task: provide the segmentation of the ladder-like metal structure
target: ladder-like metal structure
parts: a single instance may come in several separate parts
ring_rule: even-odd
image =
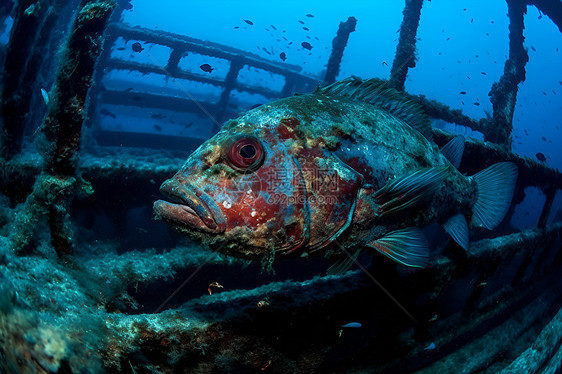
[[[117,213],[151,201],[159,183],[174,173],[184,159],[158,150],[126,150],[89,145],[79,158],[71,157],[79,150],[76,144],[64,141],[80,135],[80,127],[70,126],[66,133],[46,121],[46,138],[60,146],[43,158],[12,146],[0,158],[0,190],[15,203],[25,201],[22,209],[14,210],[13,231],[8,240],[13,251],[3,262],[39,261],[73,275],[82,271],[86,279],[73,291],[86,299],[80,313],[104,326],[93,339],[99,350],[95,358],[80,348],[50,360],[51,365],[74,368],[86,358],[108,372],[196,370],[210,373],[228,369],[279,373],[402,372],[449,372],[462,363],[464,371],[514,373],[524,366],[533,372],[554,373],[560,369],[562,346],[562,281],[559,275],[562,268],[561,223],[549,220],[556,194],[562,189],[562,174],[543,164],[510,152],[510,137],[518,84],[524,80],[528,56],[522,44],[523,16],[529,4],[537,7],[562,30],[562,3],[554,0],[507,0],[510,23],[510,50],[503,74],[490,89],[494,116],[477,121],[442,104],[423,97],[411,97],[422,104],[430,116],[482,132],[487,142],[468,139],[460,171],[470,175],[493,163],[507,160],[516,163],[520,175],[513,204],[505,222],[510,221],[514,206],[525,198],[524,189],[532,185],[541,189],[546,197],[536,228],[517,232],[504,224],[504,235],[473,241],[470,253],[461,253],[451,246],[425,269],[408,274],[381,258],[374,262],[369,271],[412,315],[409,319],[367,275],[357,269],[340,276],[314,276],[309,279],[272,282],[246,290],[232,288],[227,292],[191,299],[182,304],[156,305],[146,312],[174,307],[155,314],[140,313],[123,306],[122,300],[135,297],[141,304],[151,304],[150,292],[163,287],[159,280],[172,273],[186,278],[193,272],[207,276],[243,270],[241,264],[182,244],[161,254],[151,250],[110,252],[87,258],[74,246],[68,220],[70,208],[83,212],[98,209],[117,215],[116,224],[127,216]],[[96,123],[102,105],[144,106],[149,102],[157,108],[194,112],[201,110],[187,99],[130,90],[105,89],[101,84],[109,70],[130,70],[205,83],[221,88],[220,101],[202,104],[217,120],[233,115],[228,105],[232,90],[258,93],[271,99],[312,90],[317,81],[300,73],[298,67],[275,63],[224,46],[170,33],[125,26],[115,22],[127,3],[123,1],[115,11],[98,65],[81,74],[95,78],[89,93],[88,123],[95,138],[104,135]],[[401,90],[409,68],[413,68],[416,34],[423,0],[407,0],[389,85]],[[166,67],[111,58],[111,47],[119,37],[170,47]],[[178,64],[186,51],[228,60],[230,69],[224,81],[180,69]],[[26,352],[21,333],[9,330],[2,343],[15,345],[5,357],[24,372],[46,365],[40,343],[35,346],[31,361],[17,361]],[[286,84],[280,92],[238,83],[237,76],[243,66],[251,66],[283,76]],[[36,222],[45,216],[60,263],[47,256],[39,256],[26,222]],[[354,28],[354,19],[341,24],[325,82],[335,78],[345,41]],[[35,315],[34,307],[50,313],[44,305],[35,300],[14,304],[12,311],[0,310],[0,326],[13,326],[15,315]],[[24,130],[5,122],[2,142],[23,137]],[[16,18],[27,9],[22,2],[16,9],[14,28],[29,27],[30,19]],[[362,319],[362,329],[340,331],[342,323]],[[435,140],[441,147],[453,134],[434,129]],[[70,337],[81,334],[80,325],[69,324],[66,328]],[[82,1],[81,11],[95,5],[104,9],[103,1]],[[45,30],[49,12],[38,18],[37,30]],[[96,279],[108,287],[91,296]],[[65,320],[54,318],[41,329],[46,330]],[[68,311],[76,309],[67,298],[60,307]],[[48,120],[58,115],[55,102],[49,109]],[[73,30],[78,32],[85,19],[78,17]],[[119,138],[132,137],[131,145],[141,136],[122,133]],[[88,196],[83,202],[72,199],[78,192]],[[79,98],[73,113],[85,111]],[[11,94],[14,86],[4,85],[4,95]],[[61,74],[57,84],[63,85],[68,74]],[[146,294],[134,292],[140,283]],[[30,322],[28,340],[35,330]],[[24,103],[8,103],[18,109]],[[68,73],[64,60],[60,70]],[[28,293],[18,291],[25,301]],[[21,118],[17,111],[11,118]]]

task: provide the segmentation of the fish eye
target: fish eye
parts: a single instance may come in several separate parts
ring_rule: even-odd
[[[236,169],[247,171],[248,170],[253,171],[258,169],[262,162],[264,157],[264,152],[261,143],[256,139],[252,137],[246,137],[242,138],[237,138],[226,146],[226,159],[230,165]]]

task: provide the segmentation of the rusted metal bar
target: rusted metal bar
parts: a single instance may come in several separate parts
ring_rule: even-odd
[[[95,63],[102,50],[104,32],[106,23],[115,5],[112,1],[102,1],[83,0],[68,41],[64,57],[57,75],[51,98],[52,104],[44,122],[42,130],[48,142],[52,142],[54,146],[47,155],[47,167],[49,172],[55,175],[61,175],[71,176],[75,175],[77,163],[77,153],[79,146],[84,107],[88,91],[91,86]]]
[[[428,337],[441,349],[431,353],[431,361],[423,348],[427,346],[422,336],[413,336],[413,323],[404,323],[396,314],[396,306],[386,302],[368,278],[355,271],[339,277],[318,277],[302,282],[287,281],[271,283],[251,290],[221,293],[220,297],[203,297],[189,301],[177,310],[149,315],[116,315],[106,318],[108,330],[120,330],[120,341],[115,341],[115,335],[111,335],[106,342],[112,354],[104,356],[106,364],[111,367],[119,363],[119,357],[127,357],[137,349],[160,352],[164,355],[180,352],[185,355],[197,355],[193,363],[216,362],[214,355],[228,355],[230,364],[249,369],[257,370],[270,360],[275,361],[276,372],[296,372],[287,369],[301,360],[308,363],[314,371],[323,372],[327,351],[332,347],[345,343],[345,337],[338,338],[337,332],[342,320],[347,321],[353,313],[341,305],[364,305],[361,315],[377,315],[376,320],[365,316],[366,323],[388,318],[392,319],[392,344],[376,342],[376,334],[362,343],[370,346],[365,355],[356,355],[350,365],[377,367],[376,372],[402,372],[407,365],[410,371],[424,367],[426,361],[439,363],[438,357],[445,357],[486,334],[490,327],[508,321],[513,312],[518,311],[515,321],[534,308],[533,297],[538,292],[532,287],[526,287],[522,290],[510,290],[469,314],[440,315],[437,321],[428,327]],[[480,270],[488,269],[490,263],[503,265],[515,256],[525,252],[537,243],[548,241],[560,234],[561,226],[556,225],[546,230],[536,229],[495,239],[476,242],[466,260],[470,266]],[[431,263],[429,268],[400,277],[398,298],[407,300],[408,289],[421,300],[426,300],[425,291],[435,288],[442,288],[456,280],[459,272],[467,265],[442,258]],[[555,272],[536,282],[536,288],[551,298],[556,287],[555,283],[548,284],[548,280],[560,281]],[[279,346],[289,339],[302,357],[288,356]],[[530,317],[513,332],[513,338],[536,320]],[[172,361],[159,360],[160,369],[174,370]],[[303,353],[308,349],[320,356],[320,361],[312,361]],[[361,363],[372,349],[380,353],[380,360],[367,359]],[[320,309],[344,310],[336,316],[326,316]],[[392,279],[383,274],[376,273],[383,284],[392,283]],[[141,278],[146,269],[138,268],[130,270],[138,274],[133,277]],[[205,354],[198,351],[193,342],[208,347]],[[172,334],[176,337],[164,346],[160,341]],[[269,301],[267,307],[260,308],[257,303],[265,298]],[[306,341],[292,338],[303,334],[312,337]],[[396,352],[408,352],[407,364],[403,355]],[[108,260],[107,264],[119,264],[119,260]],[[240,344],[244,349],[243,353],[234,348]],[[120,273],[108,268],[101,272]],[[143,366],[142,362],[134,360],[133,365]],[[364,304],[365,296],[373,302]],[[228,353],[219,347],[229,346]],[[246,354],[250,354],[255,359],[247,360]],[[252,329],[245,328],[250,320]],[[473,335],[476,328],[480,333]]]
[[[323,83],[327,85],[335,82],[337,76],[340,70],[340,66],[344,50],[347,44],[350,35],[355,29],[357,20],[353,17],[349,17],[346,22],[340,22],[337,33],[332,42],[332,50],[328,62],[326,74]]]
[[[14,11],[14,20],[6,53],[5,64],[2,79],[2,111],[3,127],[0,136],[0,157],[10,159],[20,152],[26,121],[29,109],[29,103],[32,96],[32,90],[37,74],[25,74],[29,69],[36,73],[38,69],[37,64],[41,62],[31,58],[35,47],[39,48],[43,45],[36,46],[36,40],[41,37],[39,32],[48,14],[52,12],[47,0],[24,0],[17,2]]]
[[[526,2],[523,0],[508,0],[509,32],[509,58],[505,61],[504,72],[498,82],[494,83],[489,94],[493,109],[493,121],[487,121],[486,130],[484,133],[485,140],[498,144],[507,149],[511,149],[511,134],[513,127],[512,122],[516,103],[518,88],[518,84],[525,80],[525,66],[529,59],[528,54],[523,45],[524,15],[526,12]]]
[[[528,0],[527,4],[531,5],[536,6],[539,11],[545,14],[557,25],[558,29],[562,32],[562,3],[558,0]]]
[[[33,234],[33,226],[28,222],[37,222],[43,216],[47,216],[51,233],[51,241],[58,255],[62,257],[71,253],[73,249],[72,232],[70,226],[68,210],[74,195],[78,193],[91,193],[91,186],[83,181],[77,176],[78,157],[84,104],[94,70],[95,63],[101,51],[106,23],[115,5],[114,1],[100,0],[83,0],[72,28],[61,65],[51,95],[52,104],[46,117],[42,129],[46,139],[49,143],[45,152],[45,169],[35,183],[32,193],[28,196],[24,205],[24,211],[19,214],[16,221],[16,230],[12,233],[11,240],[14,251],[21,252],[30,244]]]
[[[155,108],[178,111],[179,112],[189,112],[202,114],[199,106],[187,97],[173,97],[149,93],[131,92],[120,90],[113,90],[111,89],[100,92],[100,97],[103,103],[115,105],[141,106],[148,108]],[[218,110],[218,105],[205,102],[200,103],[211,113],[216,113],[215,110]]]
[[[138,71],[144,74],[148,74],[153,73],[166,75],[168,73],[176,78],[185,79],[198,82],[205,83],[220,87],[225,87],[226,82],[220,79],[207,77],[195,74],[185,71],[179,69],[174,72],[170,72],[160,66],[140,63],[118,59],[110,59],[105,66],[105,70],[131,70]],[[256,93],[271,98],[276,98],[281,97],[281,93],[269,89],[265,87],[257,87],[238,84],[235,89],[252,93]],[[311,79],[304,79],[311,82],[317,82]],[[296,79],[301,79],[302,76],[297,76]]]
[[[519,178],[518,185],[531,186],[537,186],[541,187],[553,184],[556,189],[562,189],[562,174],[557,170],[550,168],[544,164],[530,158],[520,156],[506,150],[501,146],[468,138],[465,143],[465,151],[462,158],[471,161],[461,163],[461,171],[469,175],[473,175],[484,168],[496,162],[505,161],[511,161],[517,165],[519,173]],[[433,129],[434,139],[440,147],[447,143],[454,135],[437,129]]]
[[[173,49],[178,48],[184,48],[188,51],[229,60],[239,59],[241,63],[279,74],[284,75],[289,71],[295,73],[302,71],[301,66],[284,63],[279,63],[266,60],[256,55],[231,47],[211,42],[163,31],[156,31],[139,27],[130,27],[118,24],[111,24],[109,27],[110,32],[113,32],[127,40],[140,40],[151,43],[167,46]]]
[[[184,49],[183,49],[176,48],[171,51],[166,68],[165,66],[166,71],[173,75],[177,73],[178,69],[178,65],[180,60],[186,52]]]
[[[560,363],[562,359],[562,307],[547,325],[544,327],[539,335],[532,345],[519,355],[517,359],[513,361],[498,374],[515,374],[524,372],[529,373],[534,373],[555,374],[560,372]]]
[[[403,91],[408,69],[416,66],[415,56],[416,34],[417,33],[423,0],[407,0],[403,12],[403,18],[400,30],[400,34],[395,56],[391,70],[391,74],[389,80],[389,86],[399,90]]]
[[[220,124],[217,123],[217,121],[223,121],[225,116],[230,95],[233,90],[237,88],[237,81],[238,75],[240,71],[244,66],[242,62],[236,59],[230,61],[230,68],[228,73],[225,79],[223,92],[222,91],[220,100],[218,104],[217,119],[213,121],[214,123],[214,130],[217,131],[220,129]]]
[[[548,185],[542,190],[545,194],[546,198],[538,222],[538,227],[545,227],[549,216],[556,193],[556,188],[552,185]]]
[[[486,131],[484,120],[476,120],[466,115],[459,109],[452,109],[447,105],[437,101],[426,98],[424,95],[411,95],[410,97],[421,105],[429,117],[443,120],[447,122],[467,127],[475,131],[483,132]]]

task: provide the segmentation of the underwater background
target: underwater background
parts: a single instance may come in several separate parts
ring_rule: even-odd
[[[447,372],[560,373],[562,360],[562,253],[560,235],[562,228],[562,151],[562,4],[556,0],[420,1],[199,1],[21,1],[0,4],[0,60],[3,65],[0,176],[0,373],[415,373]],[[476,228],[470,231],[471,251],[463,253],[439,227],[424,228],[432,249],[429,267],[415,270],[394,264],[376,253],[364,251],[346,273],[326,276],[333,258],[276,258],[272,265],[218,254],[199,246],[154,217],[153,202],[161,198],[160,183],[174,175],[191,153],[220,129],[221,124],[252,108],[298,93],[309,93],[327,81],[328,62],[336,48],[343,50],[335,81],[350,77],[390,79],[397,52],[405,7],[422,7],[415,37],[415,67],[408,65],[403,89],[429,112],[440,148],[456,133],[469,139],[460,170],[469,176],[493,163],[508,160],[517,164],[520,174],[513,203],[500,227],[490,232]],[[511,90],[501,85],[505,97],[516,94],[515,107],[493,108],[489,92],[505,73],[504,66],[518,46],[515,36],[510,42],[510,14],[523,20],[524,79]],[[501,110],[513,113],[512,130],[506,143],[496,142],[483,133]],[[352,26],[336,47],[334,41],[345,22]],[[480,126],[479,131],[445,118]]]

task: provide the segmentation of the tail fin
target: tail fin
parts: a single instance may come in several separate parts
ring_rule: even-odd
[[[478,187],[477,198],[475,203],[472,209],[474,213],[472,223],[481,225],[491,230],[499,225],[507,212],[512,200],[514,189],[518,174],[517,166],[510,162],[499,162],[479,172],[472,177],[476,182]]]

